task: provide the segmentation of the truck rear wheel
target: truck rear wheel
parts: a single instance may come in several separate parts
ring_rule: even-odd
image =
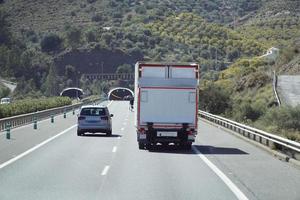
[[[183,143],[185,144],[180,144],[180,148],[183,150],[189,150],[187,151],[191,150],[192,144],[188,143]]]
[[[150,151],[154,148],[153,147],[149,142],[147,145],[146,143],[146,149]]]

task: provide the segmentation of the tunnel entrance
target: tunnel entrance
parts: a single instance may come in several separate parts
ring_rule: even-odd
[[[72,98],[81,98],[83,94],[84,94],[82,89],[78,88],[74,88],[76,87],[72,88],[65,88],[60,94],[60,96],[64,96]]]
[[[117,100],[121,101],[126,100],[124,101],[132,99],[134,95],[133,91],[127,88],[119,87],[120,88],[115,88],[109,91],[108,95],[108,99],[111,100]]]

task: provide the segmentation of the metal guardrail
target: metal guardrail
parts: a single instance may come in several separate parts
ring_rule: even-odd
[[[295,155],[300,153],[300,143],[291,140],[272,134],[266,132],[234,121],[215,115],[209,113],[204,111],[199,110],[199,113],[200,117],[204,118],[216,124],[217,124],[234,131],[257,142],[258,142],[272,148],[274,145],[277,149],[281,150],[286,153],[291,157],[297,159]]]
[[[64,106],[56,108],[40,111],[35,112],[11,117],[0,119],[0,132],[6,130],[6,124],[9,123],[10,123],[10,127],[13,128],[19,127],[28,124],[33,123],[35,118],[37,118],[38,121],[49,118],[52,114],[54,116],[61,114],[65,112],[69,112],[73,110],[73,109],[77,109],[81,107],[83,105],[93,103],[100,100],[101,99],[94,99],[96,100],[91,100],[76,104],[67,106]]]

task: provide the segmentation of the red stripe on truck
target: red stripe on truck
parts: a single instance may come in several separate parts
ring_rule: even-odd
[[[177,87],[140,87],[143,89],[173,89],[184,90],[191,89],[189,90],[194,90],[197,88],[191,88]]]
[[[140,124],[140,89],[138,89],[137,93],[138,91],[138,104],[137,117],[137,122],[138,120],[137,126],[141,125]]]

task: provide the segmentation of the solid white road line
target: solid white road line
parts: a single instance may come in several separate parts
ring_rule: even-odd
[[[117,150],[117,146],[114,146],[112,150],[112,151],[114,154]]]
[[[0,169],[4,168],[6,166],[11,164],[25,156],[29,154],[46,144],[60,136],[66,133],[72,129],[77,126],[77,125],[78,124],[74,125],[68,128],[54,136],[48,139],[37,145],[26,151],[11,159],[0,165]]]
[[[109,165],[106,165],[101,174],[102,176],[106,175],[110,167]]]
[[[248,200],[248,199],[242,192],[227,176],[219,169],[210,161],[196,148],[194,147],[192,147],[193,151],[204,161],[209,168],[213,170],[213,171],[229,188],[239,200]]]
[[[107,105],[108,108],[112,103],[114,101],[110,101]]]

